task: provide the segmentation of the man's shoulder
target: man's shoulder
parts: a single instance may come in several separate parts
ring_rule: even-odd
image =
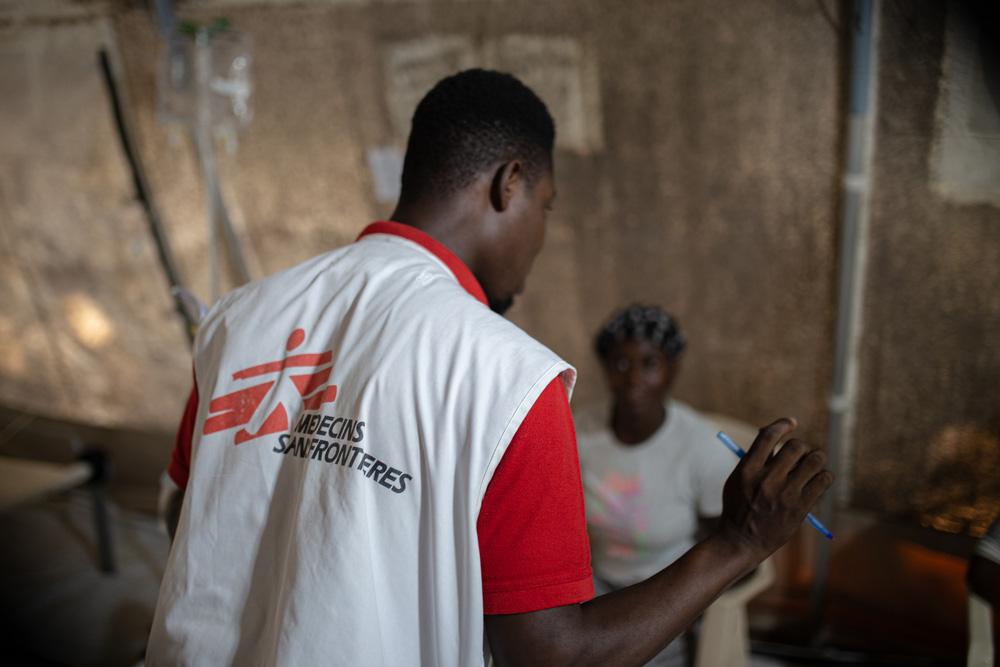
[[[271,273],[237,287],[224,295],[212,306],[208,314],[212,315],[212,311],[224,309],[244,299],[255,298],[260,294],[269,290],[282,289],[291,282],[307,278],[311,275],[324,270],[330,263],[335,261],[352,249],[354,244],[349,244],[341,247],[331,249],[303,260],[296,264]]]
[[[206,322],[240,307],[265,307],[273,297],[286,303],[298,299],[319,296],[316,288],[325,282],[336,282],[338,288],[356,289],[360,291],[366,285],[384,293],[390,285],[397,284],[402,289],[419,282],[419,273],[425,272],[446,274],[447,269],[405,240],[385,235],[373,235],[320,253],[291,266],[237,287],[223,296],[210,307],[205,318]],[[393,273],[399,274],[395,279],[391,277]]]
[[[536,350],[556,356],[551,350],[512,321],[496,313],[465,290],[451,275],[442,276],[430,275],[417,280],[402,280],[394,283],[396,305],[403,317],[418,320],[431,330],[456,334],[460,341],[472,343],[490,348],[494,346],[498,356],[507,345],[525,351]]]

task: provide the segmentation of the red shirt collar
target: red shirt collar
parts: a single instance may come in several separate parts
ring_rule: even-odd
[[[358,237],[359,241],[363,237],[373,234],[387,234],[401,237],[417,244],[432,254],[446,265],[453,274],[460,285],[472,296],[485,305],[489,304],[485,293],[480,284],[466,265],[450,250],[442,243],[423,231],[411,226],[391,221],[378,221],[369,224]]]

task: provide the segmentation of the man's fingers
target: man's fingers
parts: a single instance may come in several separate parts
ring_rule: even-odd
[[[781,418],[761,429],[743,460],[744,467],[750,470],[759,470],[765,463],[777,444],[797,427],[797,421],[793,418]]]
[[[768,465],[770,475],[773,475],[775,479],[784,481],[800,463],[800,461],[810,453],[810,447],[803,441],[796,439],[790,439],[785,442],[774,456]]]
[[[797,464],[791,471],[788,476],[789,486],[793,489],[800,492],[811,479],[825,467],[826,463],[826,454],[822,450],[816,449],[809,450],[807,446],[806,452],[798,459]]]
[[[802,498],[806,503],[808,508],[812,508],[820,497],[832,484],[834,480],[834,476],[832,472],[828,470],[823,470],[811,478],[805,485],[802,492]]]

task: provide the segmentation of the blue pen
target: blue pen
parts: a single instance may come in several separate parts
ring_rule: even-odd
[[[743,458],[746,452],[737,444],[723,431],[717,432],[717,438],[731,451],[739,458]],[[806,520],[819,532],[828,539],[833,540],[833,534],[815,517],[810,513],[806,515]]]

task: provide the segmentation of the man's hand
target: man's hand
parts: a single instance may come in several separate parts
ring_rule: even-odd
[[[760,562],[784,544],[801,524],[810,509],[833,482],[833,474],[825,468],[826,454],[796,439],[787,440],[775,455],[774,450],[798,426],[793,418],[782,418],[761,429],[753,444],[727,480],[723,493],[723,509],[718,528],[719,536],[749,550],[754,559]]]
[[[724,508],[716,531],[667,568],[643,582],[584,603],[521,614],[485,616],[485,628],[497,665],[541,664],[552,665],[644,665],[691,624],[719,594],[750,571],[792,536],[813,504],[833,481],[833,474],[824,469],[825,455],[797,440],[790,440],[773,456],[774,449],[797,427],[793,419],[781,419],[762,429],[750,449],[737,466],[724,487]]]

